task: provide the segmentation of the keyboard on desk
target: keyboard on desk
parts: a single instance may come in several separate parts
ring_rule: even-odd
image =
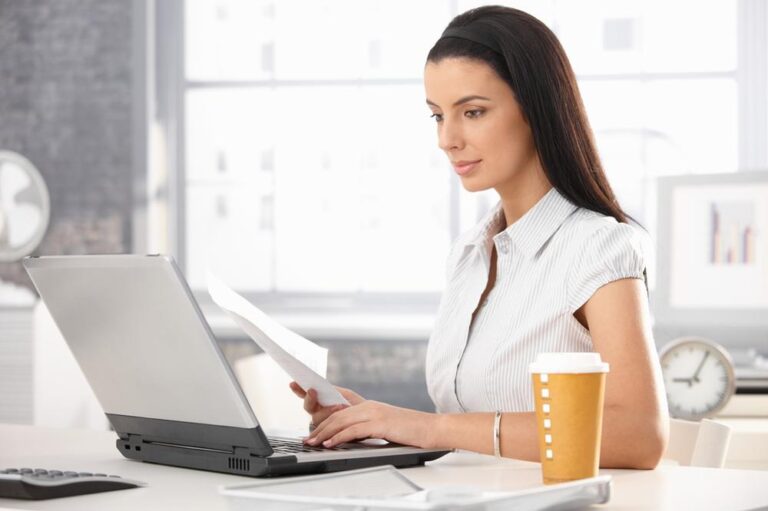
[[[29,499],[36,500],[80,495],[140,487],[146,485],[142,482],[126,479],[116,475],[110,475],[99,473],[23,468],[8,468],[0,470],[0,498]]]

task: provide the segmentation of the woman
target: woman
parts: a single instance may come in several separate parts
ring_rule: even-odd
[[[490,6],[467,11],[454,19],[428,54],[424,77],[428,105],[437,124],[439,147],[445,152],[467,191],[495,189],[501,202],[479,224],[456,239],[448,260],[448,281],[427,351],[427,387],[439,413],[414,411],[368,400],[347,389],[340,389],[352,406],[321,407],[313,390],[306,392],[293,382],[292,387],[317,425],[305,442],[330,447],[368,436],[426,448],[445,448],[494,453],[494,420],[501,411],[500,455],[527,460],[539,460],[530,376],[527,367],[540,351],[597,351],[611,366],[606,385],[601,461],[603,467],[653,468],[666,448],[667,414],[660,369],[652,337],[644,279],[645,265],[640,231],[629,225],[604,175],[570,64],[554,33],[533,17],[515,9]]]

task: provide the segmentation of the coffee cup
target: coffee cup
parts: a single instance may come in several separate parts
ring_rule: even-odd
[[[606,375],[609,371],[609,364],[602,362],[599,353],[561,353],[540,353],[530,367],[532,378],[543,482],[550,484],[597,476],[599,467],[604,396]]]

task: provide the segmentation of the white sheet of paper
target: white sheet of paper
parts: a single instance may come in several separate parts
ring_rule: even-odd
[[[327,368],[327,349],[320,347],[303,337],[277,323],[211,273],[208,273],[207,280],[208,290],[214,302],[228,313],[240,327],[304,389],[313,389],[317,391],[319,403],[324,406],[330,406],[349,403],[325,377]]]

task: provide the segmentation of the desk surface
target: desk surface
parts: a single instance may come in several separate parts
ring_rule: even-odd
[[[0,425],[0,468],[13,467],[45,468],[109,473],[146,482],[150,485],[144,488],[36,502],[0,499],[0,509],[23,509],[132,510],[175,509],[216,511],[228,509],[228,500],[217,493],[218,486],[248,482],[250,478],[136,462],[123,458],[116,449],[114,433],[97,431],[52,429],[29,426]],[[613,475],[613,492],[611,502],[599,509],[634,510],[642,509],[665,510],[696,509],[717,511],[768,507],[768,471],[693,468],[664,465],[652,471],[604,470],[600,473]],[[539,464],[512,460],[497,461],[493,457],[466,453],[454,453],[423,467],[407,469],[403,472],[420,485],[427,487],[460,484],[495,490],[512,490],[528,488],[541,484]]]

